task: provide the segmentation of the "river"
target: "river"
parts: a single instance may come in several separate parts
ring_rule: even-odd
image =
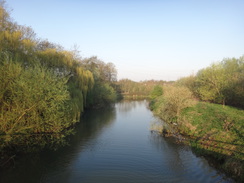
[[[139,183],[182,182],[190,182],[194,183],[199,182],[207,183],[214,182],[231,182],[231,180],[225,179],[223,175],[209,165],[207,161],[203,158],[195,155],[188,146],[177,144],[172,138],[165,138],[149,131],[151,122],[158,120],[147,107],[148,101],[122,101],[109,108],[104,109],[87,111],[82,117],[80,122],[75,129],[75,135],[71,135],[68,140],[69,145],[61,147],[55,150],[45,150],[39,153],[35,153],[20,159],[15,163],[15,167],[0,173],[0,182],[33,183],[37,182],[58,183],[124,183],[128,182]]]

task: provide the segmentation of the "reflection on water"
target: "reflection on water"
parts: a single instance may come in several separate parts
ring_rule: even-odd
[[[124,100],[124,101],[117,104],[117,108],[118,112],[125,113],[129,112],[130,111],[134,108],[136,107],[136,103],[131,100]]]
[[[162,157],[163,160],[162,163],[167,168],[167,172],[165,176],[171,175],[173,177],[172,181],[179,182],[185,181],[186,182],[231,182],[231,180],[224,179],[218,172],[209,166],[208,162],[203,158],[199,157],[197,158],[192,152],[189,146],[182,144],[178,144],[175,139],[171,137],[169,138],[164,138],[156,134],[152,133],[150,137],[150,142],[154,145],[158,152],[163,152]]]
[[[27,153],[38,152],[45,148],[53,149],[54,150],[60,148],[60,147],[68,145],[67,139],[64,137],[75,134],[73,128],[72,128],[64,130],[62,133],[49,133],[29,134],[13,134],[1,135],[0,138],[0,151],[5,151],[3,152],[11,154],[16,152]]]
[[[75,128],[75,134],[66,139],[69,143],[69,145],[58,149],[54,151],[46,149],[40,153],[36,153],[21,159],[16,162],[15,168],[6,170],[0,172],[0,182],[71,182],[73,183],[80,182],[139,182],[229,182],[223,178],[223,175],[219,175],[217,171],[210,167],[204,159],[195,156],[187,146],[177,144],[170,138],[166,139],[160,136],[150,132],[150,122],[155,119],[152,114],[147,108],[147,101],[123,101],[110,108],[88,111],[82,116],[81,121]]]

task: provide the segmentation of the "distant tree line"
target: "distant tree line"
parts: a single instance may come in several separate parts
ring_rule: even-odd
[[[105,63],[95,57],[83,59],[80,57],[77,51],[70,51],[66,50],[61,46],[42,39],[38,38],[32,28],[18,24],[11,19],[9,11],[6,8],[5,2],[1,0],[0,5],[0,136],[8,136],[4,141],[8,143],[12,142],[13,135],[20,134],[60,133],[65,129],[71,126],[78,121],[85,107],[102,106],[115,101],[117,97],[115,81],[117,80],[117,72],[115,66],[111,63]]]
[[[162,86],[165,84],[167,84],[167,82],[162,80],[159,81],[155,80],[149,80],[137,82],[127,79],[122,79],[117,82],[120,88],[120,92],[121,92],[123,96],[127,96],[138,95],[149,97],[150,95],[150,94],[155,86]]]

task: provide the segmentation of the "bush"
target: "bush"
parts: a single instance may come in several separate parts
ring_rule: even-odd
[[[162,95],[163,94],[163,90],[161,86],[157,85],[156,85],[150,94],[150,98],[153,99],[154,99]]]
[[[66,83],[67,83],[67,78],[58,77],[51,71],[42,67],[38,66],[29,67],[25,68],[18,63],[10,60],[4,60],[0,66],[0,118],[0,133],[7,135],[31,133],[58,133],[72,124],[74,120],[70,118],[69,102],[70,98]]]
[[[152,102],[151,108],[158,114],[159,114],[161,118],[168,122],[172,122],[173,121],[177,122],[181,112],[183,109],[191,106],[195,104],[194,100],[193,99],[192,94],[188,88],[184,87],[166,86],[164,89],[164,94],[161,96],[156,98],[154,102]]]

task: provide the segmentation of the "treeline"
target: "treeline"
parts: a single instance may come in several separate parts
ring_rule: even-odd
[[[153,88],[158,85],[161,86],[162,86],[165,84],[167,84],[167,82],[162,80],[159,81],[155,80],[149,80],[137,82],[127,79],[122,79],[117,82],[117,83],[120,88],[120,91],[124,97],[129,96],[137,95],[138,96],[149,97],[150,94]]]
[[[9,11],[6,8],[5,2],[1,0],[0,5],[0,134],[1,136],[0,141],[1,145],[14,143],[15,136],[22,134],[43,134],[60,133],[71,126],[78,121],[85,107],[101,106],[111,102],[115,101],[117,96],[114,81],[116,81],[117,73],[115,66],[111,63],[107,64],[95,57],[83,59],[80,57],[77,51],[69,51],[54,43],[38,38],[32,28],[18,24],[11,19]]]

